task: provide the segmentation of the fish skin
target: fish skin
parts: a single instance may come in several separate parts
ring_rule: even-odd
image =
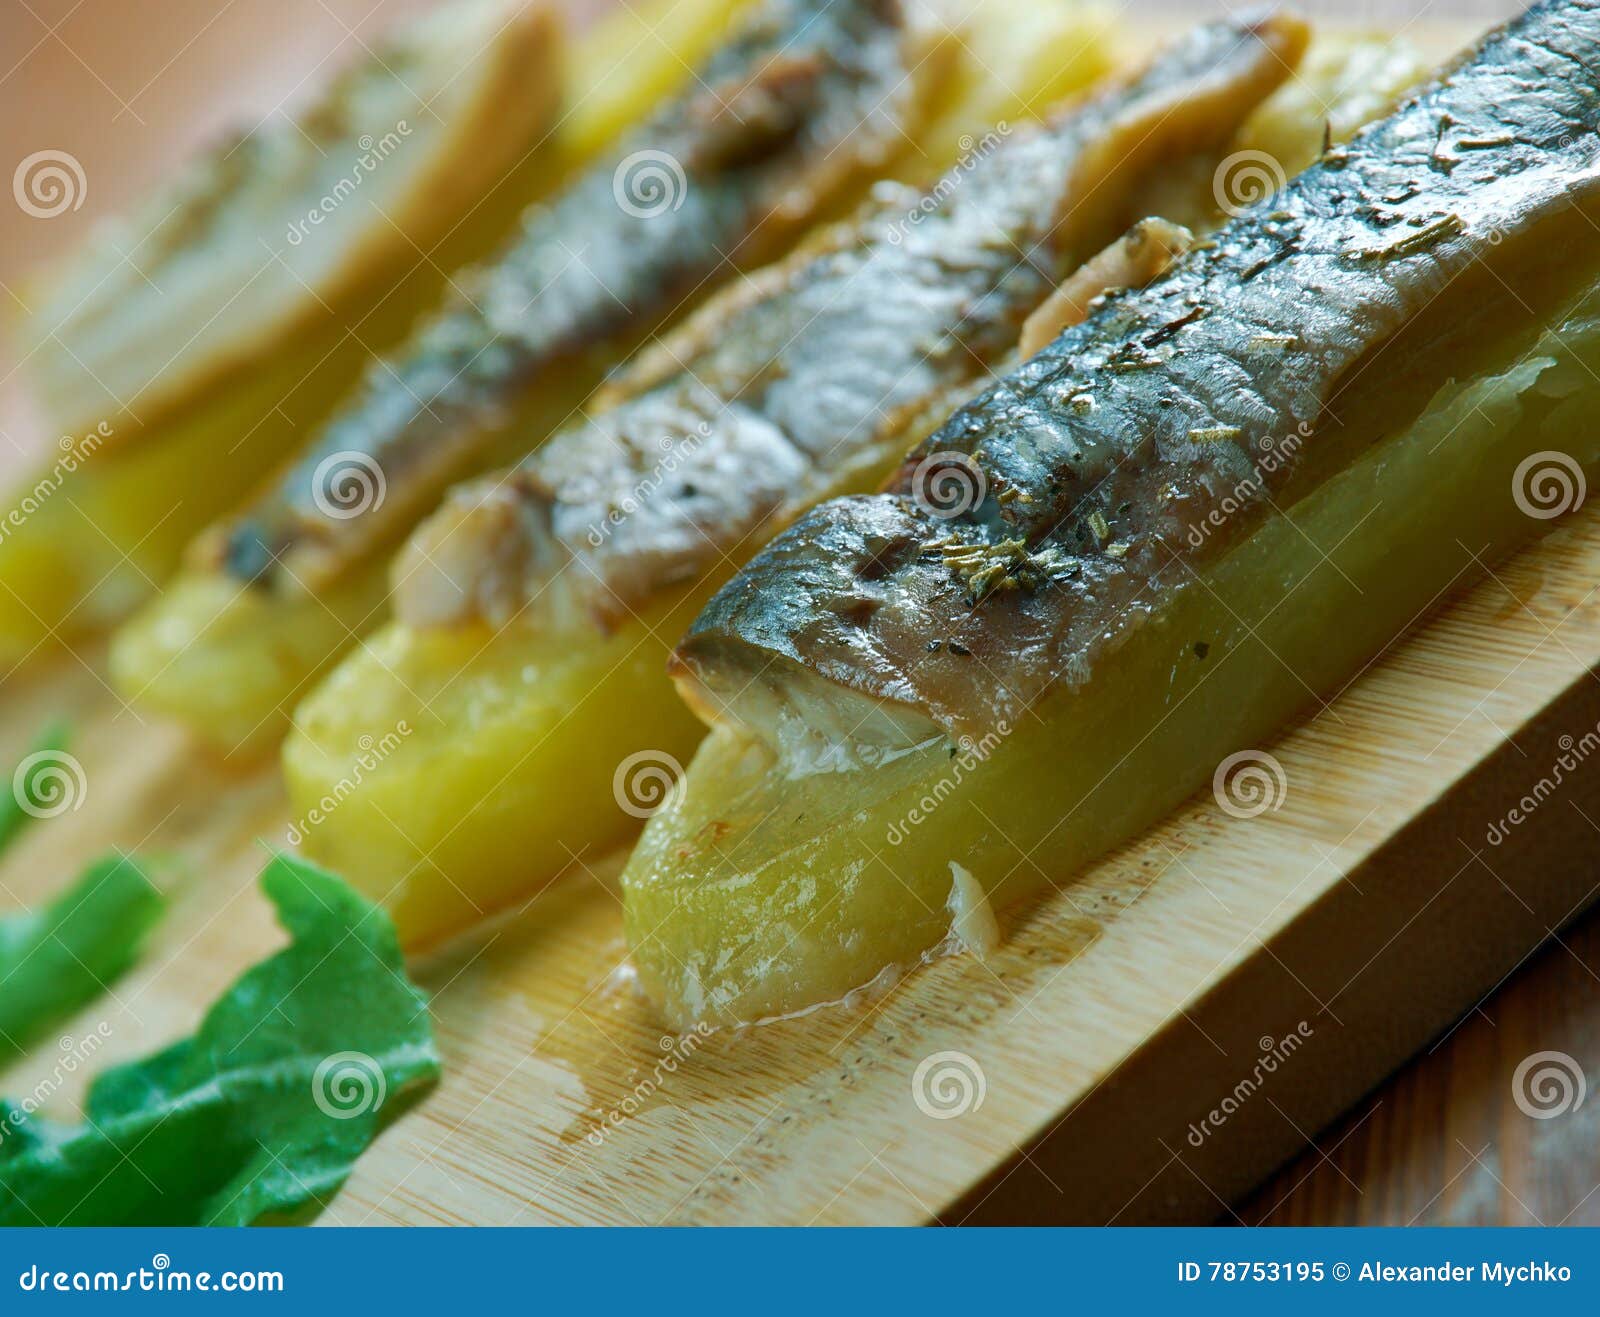
[[[1039,126],[994,132],[928,192],[883,185],[869,213],[814,239],[785,262],[709,304],[667,342],[666,360],[642,363],[650,388],[554,439],[508,474],[460,486],[396,561],[396,614],[415,627],[503,622],[526,609],[541,626],[592,625],[612,630],[668,585],[708,575],[830,493],[874,485],[931,421],[1013,349],[1024,321],[1064,276],[1127,224],[1126,197],[1157,158],[1220,147],[1293,67],[1306,45],[1305,25],[1284,16],[1262,14],[1196,28],[1135,73]]]
[[[1195,236],[1188,228],[1157,217],[1146,217],[1072,274],[1026,319],[1019,342],[1019,357],[1028,360],[1072,325],[1078,323],[1092,311],[1095,299],[1114,288],[1143,287],[1165,272],[1176,259],[1195,245]]]
[[[901,147],[943,65],[933,32],[912,23],[900,0],[768,0],[739,33],[716,53],[685,93],[632,132],[608,159],[584,172],[554,201],[532,213],[504,256],[475,274],[458,304],[427,327],[404,356],[375,364],[355,396],[310,449],[251,511],[203,543],[199,559],[240,579],[283,589],[317,588],[435,499],[440,489],[473,462],[493,425],[508,418],[520,396],[542,376],[597,376],[620,351],[736,263],[753,262],[849,178],[876,168]],[[358,515],[328,516],[323,504],[345,513],[338,481],[380,470],[386,496]]]
[[[1580,249],[1594,257],[1596,184],[1600,166],[1600,9],[1593,0],[1548,0],[1492,34],[1428,88],[1237,219],[1149,287],[1120,294],[947,421],[877,495],[841,499],[813,510],[746,567],[702,612],[672,660],[681,692],[706,720],[739,720],[772,739],[770,693],[825,682],[841,696],[889,703],[951,737],[1016,719],[1055,684],[1079,685],[1204,564],[1241,540],[1261,520],[1341,469],[1373,422],[1361,414],[1394,378],[1408,386],[1390,405],[1419,407],[1497,322],[1466,313],[1496,300],[1517,312],[1502,269],[1558,275],[1554,265]],[[953,468],[983,497],[951,518],[932,515],[928,472]]]

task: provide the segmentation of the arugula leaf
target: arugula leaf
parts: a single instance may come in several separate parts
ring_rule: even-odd
[[[58,1020],[92,1000],[131,965],[163,906],[162,898],[134,858],[114,855],[93,863],[69,890],[46,909],[0,919],[0,1065],[13,1058]],[[34,819],[52,816],[81,803],[85,786],[81,765],[68,753],[65,723],[49,725],[13,772],[8,790],[0,791],[0,852]]]
[[[67,754],[68,734],[66,723],[57,722],[48,725],[13,772],[9,789],[0,794],[0,851],[4,850],[33,819],[48,816],[64,798],[70,804],[82,791],[82,785],[67,786],[60,777],[62,771],[81,779],[81,766]],[[69,789],[74,793],[70,799],[62,794]]]
[[[0,920],[0,1062],[20,1053],[52,1024],[93,1000],[135,961],[146,935],[162,913],[164,900],[134,857],[114,855],[96,861],[70,889],[46,908]]]
[[[437,1078],[440,1064],[423,995],[408,981],[391,920],[334,876],[285,854],[266,867],[261,883],[292,939],[289,946],[248,971],[213,1004],[195,1034],[146,1059],[107,1071],[90,1087],[83,1126],[69,1126],[0,1111],[0,1224],[244,1224],[325,1201],[346,1179],[354,1162],[412,1090]]]

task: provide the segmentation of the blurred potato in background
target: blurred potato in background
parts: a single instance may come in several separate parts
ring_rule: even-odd
[[[381,32],[437,6],[440,0],[165,0],[133,4],[120,0],[5,0],[0,6],[0,174],[9,189],[0,199],[0,405],[0,462],[13,467],[52,438],[29,397],[12,326],[24,310],[28,274],[83,241],[97,221],[125,210],[207,145],[278,116],[291,115],[319,92],[334,74],[366,53]],[[606,6],[609,0],[561,0],[578,23]]]

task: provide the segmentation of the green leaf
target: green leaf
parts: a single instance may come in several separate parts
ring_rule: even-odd
[[[77,1224],[248,1224],[268,1214],[285,1214],[326,1200],[346,1180],[355,1160],[414,1090],[437,1077],[440,1064],[423,995],[408,981],[391,921],[333,875],[282,854],[269,864],[261,880],[292,943],[246,973],[211,1007],[195,1034],[149,1058],[105,1072],[90,1089],[83,1126],[67,1126],[0,1111],[0,1225]]]
[[[0,920],[0,1062],[20,1053],[56,1022],[92,1001],[133,963],[148,932],[162,913],[164,900],[134,857],[112,855],[93,863],[69,890],[46,908]]]
[[[9,788],[0,793],[0,851],[4,850],[33,819],[50,816],[72,806],[82,798],[85,784],[81,764],[66,752],[68,733],[66,723],[56,722],[48,725],[13,772]]]

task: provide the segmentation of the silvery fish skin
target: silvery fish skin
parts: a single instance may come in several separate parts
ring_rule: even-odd
[[[788,260],[709,305],[638,369],[650,388],[556,438],[510,473],[458,488],[395,564],[395,600],[400,620],[418,628],[524,616],[545,626],[617,626],[665,586],[711,575],[828,494],[875,485],[915,438],[1015,346],[1024,320],[1064,277],[1127,224],[1129,197],[1142,179],[1177,155],[1220,147],[1288,73],[1305,47],[1304,25],[1282,16],[1259,16],[1196,28],[1131,77],[1040,126],[996,131],[927,193],[885,186],[867,216],[837,227]]]
[[[506,255],[479,273],[460,304],[428,326],[404,356],[375,365],[352,401],[264,500],[204,550],[237,578],[289,588],[320,585],[430,504],[443,486],[477,460],[492,428],[540,379],[592,376],[679,306],[761,255],[789,224],[802,220],[850,179],[873,170],[900,148],[925,112],[928,88],[944,66],[935,33],[910,21],[899,0],[767,0],[754,19],[701,70],[683,95],[629,135],[613,156],[580,175],[552,204],[532,214]]]
[[[837,500],[814,510],[771,545],[709,603],[674,657],[679,688],[706,720],[735,719],[781,747],[792,727],[834,705],[837,733],[908,742],[1016,721],[1053,685],[1080,686],[1127,636],[1261,521],[1341,469],[1365,445],[1406,425],[1443,381],[1490,360],[1513,324],[1547,319],[1578,292],[1568,271],[1600,260],[1595,211],[1600,152],[1600,10],[1594,0],[1549,0],[1493,33],[1427,89],[1227,226],[1149,287],[1121,294],[952,417],[907,461],[883,494]]]

